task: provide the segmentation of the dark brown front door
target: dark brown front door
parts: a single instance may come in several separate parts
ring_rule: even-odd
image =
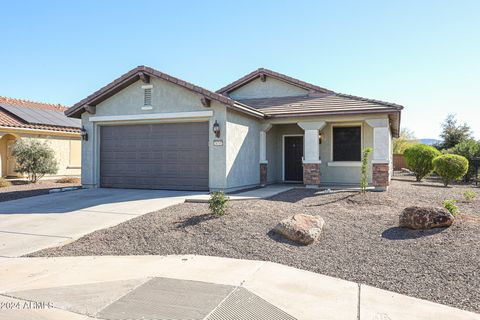
[[[192,123],[141,124],[137,125],[101,126],[100,164],[101,186],[115,188],[167,189],[176,190],[208,190],[209,184],[209,169],[208,122]]]
[[[302,165],[303,149],[303,136],[285,136],[284,139],[284,181],[303,181],[303,169]]]

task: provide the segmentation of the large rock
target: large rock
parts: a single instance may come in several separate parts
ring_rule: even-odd
[[[454,221],[454,216],[446,210],[442,208],[426,207],[422,207],[414,206],[405,208],[399,217],[399,226],[408,228],[413,229],[428,229],[442,227],[448,227],[452,225]]]
[[[320,235],[324,224],[324,220],[319,216],[315,216],[304,214],[297,214],[292,217],[282,220],[274,229],[275,232],[280,234],[290,240],[303,244],[309,244],[315,241]]]

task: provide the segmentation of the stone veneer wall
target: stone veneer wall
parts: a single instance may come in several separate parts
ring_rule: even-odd
[[[373,166],[373,170],[372,181],[374,186],[378,189],[382,189],[386,190],[388,188],[389,184],[389,164],[387,163],[374,163]]]
[[[319,185],[320,183],[320,164],[318,163],[304,163],[303,166],[303,176],[304,184],[307,185]]]

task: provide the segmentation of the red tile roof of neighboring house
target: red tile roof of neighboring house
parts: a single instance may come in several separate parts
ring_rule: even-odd
[[[2,104],[11,105],[19,107],[29,108],[34,109],[49,110],[61,112],[65,112],[68,108],[59,104],[52,104],[37,102],[21,99],[0,96],[0,123],[0,127],[6,127],[43,130],[70,132],[79,133],[81,129],[73,127],[67,127],[43,124],[35,124],[29,123],[2,108],[1,107]]]

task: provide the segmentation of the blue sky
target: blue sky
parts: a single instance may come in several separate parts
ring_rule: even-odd
[[[0,22],[0,95],[71,105],[135,66],[147,65],[214,91],[258,67],[265,67],[340,92],[399,103],[406,107],[402,115],[402,126],[412,129],[419,138],[436,138],[440,130],[440,123],[448,113],[455,113],[460,120],[467,121],[475,131],[476,138],[480,139],[480,11],[480,1],[235,1],[29,1],[3,1],[1,5],[2,15]]]

